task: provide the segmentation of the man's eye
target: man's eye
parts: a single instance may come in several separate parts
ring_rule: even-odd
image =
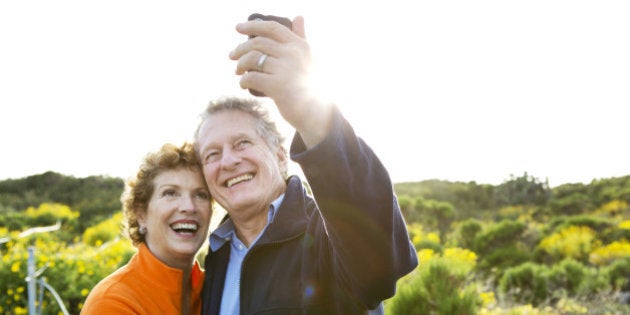
[[[207,162],[212,162],[217,161],[220,157],[220,153],[217,151],[212,151],[207,154],[205,160]]]
[[[241,140],[237,142],[236,147],[240,149],[241,149],[245,148],[251,145],[251,141],[247,140]]]

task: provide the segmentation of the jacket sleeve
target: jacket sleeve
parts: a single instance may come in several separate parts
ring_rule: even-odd
[[[350,290],[357,299],[368,308],[374,308],[382,301],[394,295],[397,280],[415,268],[418,262],[415,250],[409,239],[407,229],[395,195],[389,174],[370,147],[356,136],[352,128],[335,107],[334,120],[326,139],[308,151],[297,133],[291,146],[291,158],[300,165],[311,189],[324,222],[326,239],[332,249],[332,256],[335,275],[342,286]]]

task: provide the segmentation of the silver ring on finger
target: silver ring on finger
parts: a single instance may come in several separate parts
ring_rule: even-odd
[[[263,71],[264,67],[264,64],[268,56],[268,55],[263,53],[259,58],[256,65],[256,71],[261,72],[265,72]]]

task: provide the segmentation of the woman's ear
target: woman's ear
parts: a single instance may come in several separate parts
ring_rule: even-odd
[[[136,216],[139,228],[143,226],[146,227],[146,213],[140,210],[138,210]]]

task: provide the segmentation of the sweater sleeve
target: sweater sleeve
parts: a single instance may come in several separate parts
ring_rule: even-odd
[[[297,133],[291,146],[291,158],[300,165],[305,175],[324,221],[326,240],[332,250],[333,264],[336,278],[363,304],[369,308],[374,308],[383,300],[393,296],[398,279],[412,270],[418,264],[415,250],[409,239],[407,229],[394,193],[389,174],[370,147],[361,139],[356,136],[352,128],[336,108],[332,127],[326,139],[308,151]]]

